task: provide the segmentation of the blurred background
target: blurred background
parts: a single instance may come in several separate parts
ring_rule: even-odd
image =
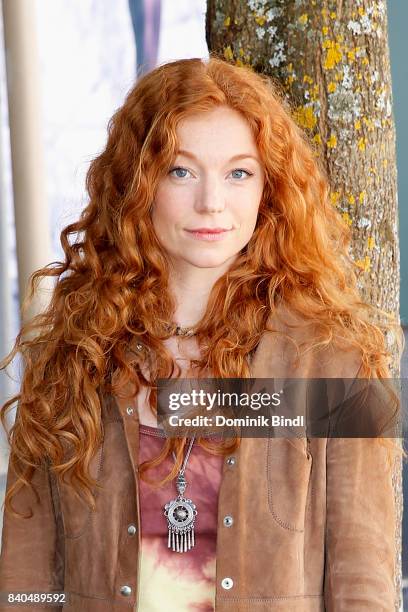
[[[2,5],[0,59],[0,105],[1,111],[0,176],[0,354],[2,358],[10,350],[20,325],[19,300],[31,272],[53,261],[65,258],[58,238],[62,229],[77,218],[86,202],[85,177],[90,161],[104,148],[108,121],[138,77],[160,63],[185,57],[208,57],[205,35],[206,0],[178,0],[177,5],[170,0],[116,0],[114,4],[109,0],[85,0],[69,2],[62,0],[3,0]],[[8,369],[8,376],[0,371],[0,399],[2,403],[19,389],[19,363]],[[0,459],[0,474],[4,475],[8,458],[3,452]],[[12,154],[18,180],[12,181]],[[47,287],[42,285],[43,301],[47,299]],[[0,443],[4,452],[4,435],[0,431]]]
[[[0,23],[0,155],[0,359],[9,352],[20,326],[19,299],[30,273],[52,261],[64,259],[58,236],[63,227],[77,218],[86,201],[84,182],[89,163],[104,147],[107,123],[139,75],[166,61],[186,57],[209,57],[205,37],[205,0],[98,0],[3,0]],[[408,324],[408,243],[402,239],[408,231],[408,176],[403,172],[408,155],[408,124],[406,120],[408,101],[408,68],[406,60],[406,24],[408,20],[408,3],[401,0],[389,0],[387,4],[393,87],[394,113],[397,132],[397,150],[401,263],[401,321],[405,329]],[[6,374],[0,371],[0,400],[2,404],[18,391],[21,374],[17,358]],[[3,502],[8,453],[4,432],[0,429],[0,502]],[[404,511],[403,540],[403,560],[404,586],[408,586],[408,513]],[[401,376],[407,377],[408,365],[405,352]],[[12,182],[11,159],[12,150],[17,180]],[[408,493],[408,475],[404,468],[404,493]],[[47,287],[43,287],[43,299],[47,300]]]

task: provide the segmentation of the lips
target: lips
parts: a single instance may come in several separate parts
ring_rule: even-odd
[[[221,228],[198,228],[196,229],[188,229],[185,231],[193,232],[193,233],[214,234],[221,233],[223,232],[230,231],[229,229]]]
[[[233,230],[229,230],[222,228],[198,228],[194,230],[185,230],[193,240],[196,240],[208,242],[220,242],[227,239],[227,234]]]

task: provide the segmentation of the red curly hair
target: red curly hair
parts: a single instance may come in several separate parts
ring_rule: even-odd
[[[5,502],[8,507],[13,493],[30,481],[35,467],[47,462],[59,478],[72,469],[72,486],[94,504],[91,488],[96,484],[87,472],[90,461],[102,441],[101,395],[120,394],[126,384],[134,385],[136,394],[142,385],[151,386],[150,405],[155,414],[155,380],[172,376],[178,367],[164,344],[163,323],[172,320],[176,302],[169,291],[168,260],[154,232],[149,213],[159,179],[169,171],[177,152],[177,124],[185,117],[223,105],[240,112],[253,131],[265,171],[265,184],[254,234],[227,273],[214,284],[197,336],[203,358],[193,362],[200,372],[211,371],[215,377],[245,378],[250,375],[246,356],[257,346],[278,298],[305,319],[315,321],[318,331],[305,350],[328,346],[338,337],[362,352],[362,376],[388,377],[391,358],[385,335],[393,329],[402,353],[403,340],[399,325],[386,313],[361,302],[356,282],[357,268],[347,253],[352,233],[329,200],[329,184],[312,143],[295,121],[278,83],[246,66],[237,67],[211,53],[209,60],[185,59],[163,64],[139,79],[109,123],[106,147],[91,163],[86,180],[89,202],[78,221],[67,226],[60,234],[66,261],[54,262],[33,273],[25,305],[33,296],[39,281],[46,276],[57,279],[48,308],[22,327],[11,352],[1,363],[4,369],[19,351],[25,367],[20,392],[4,404],[0,412],[4,427],[6,411],[17,401],[17,416],[9,438],[11,449],[10,459],[20,478],[7,493]],[[145,379],[139,367],[125,358],[130,343],[140,340],[157,358],[149,380]],[[179,460],[163,482],[176,477],[186,439],[167,438],[160,456],[144,464],[140,473],[160,462],[174,449]],[[210,452],[227,454],[239,446],[239,438],[216,445],[201,437],[197,442]],[[65,452],[67,445],[74,450],[67,462]]]

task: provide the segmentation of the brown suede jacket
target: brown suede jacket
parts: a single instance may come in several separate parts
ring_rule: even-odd
[[[244,438],[232,461],[224,460],[218,510],[215,611],[220,612],[250,611],[321,612],[392,612],[395,608],[394,568],[395,560],[395,510],[391,473],[386,469],[385,450],[367,438],[304,438]],[[69,594],[69,603],[56,609],[78,612],[144,611],[138,609],[138,584],[141,545],[138,470],[139,423],[135,401],[105,397],[103,403],[104,442],[91,462],[91,474],[105,487],[97,493],[97,512],[93,513],[68,485],[57,482],[48,471],[36,472],[34,482],[40,495],[40,504],[36,503],[33,494],[24,487],[12,502],[19,511],[33,507],[34,516],[26,521],[4,515],[0,564],[0,592],[33,591],[39,592],[64,591]],[[334,351],[329,360],[307,352],[296,371],[288,369],[293,345],[282,336],[265,332],[256,350],[251,366],[252,378],[355,377],[361,365],[354,353]],[[306,331],[280,328],[300,342]],[[56,608],[31,604],[20,609],[51,610]],[[18,610],[19,606],[0,605],[0,610]],[[233,516],[233,524],[227,526],[223,520],[226,515]],[[7,487],[14,481],[9,468]]]

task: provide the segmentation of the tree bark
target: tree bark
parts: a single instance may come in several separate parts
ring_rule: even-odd
[[[400,262],[398,236],[396,152],[388,39],[386,1],[380,0],[207,0],[206,37],[209,51],[218,53],[237,65],[249,64],[254,70],[269,75],[279,82],[286,95],[295,119],[308,133],[325,168],[331,185],[331,200],[352,230],[351,255],[360,269],[358,282],[363,300],[399,317]],[[401,593],[402,469],[398,459],[393,475],[397,512],[396,548],[397,552],[396,593],[396,610],[400,609]],[[393,376],[400,377],[400,363],[396,358],[392,367]],[[396,348],[391,335],[388,340],[395,356]]]

